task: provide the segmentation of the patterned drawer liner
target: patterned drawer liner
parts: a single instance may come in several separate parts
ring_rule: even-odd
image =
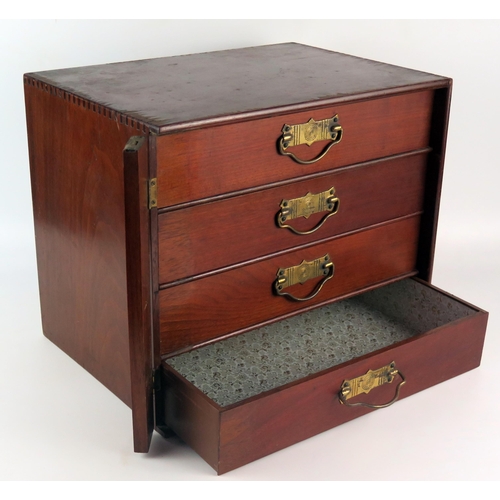
[[[293,317],[168,359],[167,363],[219,405],[223,407],[364,355],[474,313],[473,309],[416,281],[408,279],[338,302]]]

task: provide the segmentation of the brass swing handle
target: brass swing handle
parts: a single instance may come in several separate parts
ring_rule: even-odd
[[[318,295],[325,283],[333,277],[334,273],[334,265],[327,253],[326,255],[312,261],[303,261],[298,265],[287,268],[280,268],[277,273],[277,278],[274,284],[275,291],[278,295],[286,297],[296,301],[306,301],[311,299]],[[302,284],[309,280],[323,275],[323,279],[318,284],[312,293],[308,296],[301,298],[293,295],[287,292],[283,292],[283,289],[298,284]]]
[[[391,362],[390,364],[376,370],[369,370],[366,374],[356,378],[343,381],[339,394],[340,403],[349,406],[362,406],[375,409],[388,407],[397,401],[399,397],[401,387],[407,382],[402,373],[395,367],[395,362]],[[374,388],[388,383],[392,383],[396,376],[399,375],[400,381],[396,388],[395,395],[389,402],[381,404],[371,404],[363,402],[349,403],[347,400],[363,393],[368,394]]]
[[[343,133],[343,129],[338,122],[338,114],[334,117],[316,122],[312,117],[308,122],[302,124],[292,125],[285,124],[282,130],[282,135],[279,141],[279,154],[290,156],[297,163],[304,165],[308,165],[316,162],[323,158],[333,146],[341,141]],[[310,160],[302,160],[286,149],[291,147],[303,144],[310,146],[315,142],[325,140],[331,141],[322,151],[318,156]]]
[[[315,232],[325,223],[327,219],[338,212],[340,202],[339,198],[335,196],[335,190],[333,186],[331,189],[317,194],[311,194],[309,191],[304,197],[287,200],[283,200],[280,205],[281,209],[277,215],[277,223],[280,228],[286,228],[298,235],[307,235]],[[315,227],[307,231],[300,231],[285,222],[302,217],[307,219],[312,215],[321,212],[328,212],[318,223]]]

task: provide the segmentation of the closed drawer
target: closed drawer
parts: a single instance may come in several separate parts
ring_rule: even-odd
[[[418,280],[409,279],[392,284],[214,344],[163,361],[167,424],[219,473],[223,473],[374,410],[358,404],[386,405],[479,366],[487,320],[486,313]]]
[[[160,319],[160,351],[165,354],[257,325],[276,318],[350,294],[377,283],[416,272],[416,261],[420,220],[419,215],[401,219],[352,234],[270,257],[226,271],[161,289],[159,295]],[[334,266],[334,273],[315,297],[306,301],[297,301],[278,295],[274,288],[279,270],[300,265],[304,261],[313,261],[328,254]],[[313,294],[325,280],[325,276],[320,276],[284,289],[281,293],[290,293],[299,298],[306,298]]]
[[[159,214],[159,283],[167,283],[315,241],[324,239],[392,219],[419,212],[423,209],[423,199],[427,154],[416,154],[352,168],[348,168],[326,175],[257,192]],[[282,211],[281,204],[283,200],[299,200],[294,205],[300,205],[303,209],[313,211],[312,205],[318,206],[318,212],[311,214],[306,211],[304,216],[288,218],[280,227],[276,218]],[[331,204],[330,211],[324,202],[333,188],[335,202]],[[313,205],[306,200],[308,192],[317,195]],[[302,232],[316,229],[312,234],[298,234],[290,229]]]
[[[424,148],[429,145],[429,134],[434,90],[422,91],[325,108],[226,125],[170,134],[156,137],[156,153],[158,184],[158,207],[165,207],[184,203],[329,170],[339,167]],[[294,125],[306,123],[312,118],[317,121],[329,119],[337,114],[343,130],[342,139],[321,160],[309,165],[299,164],[290,157],[279,154],[277,146],[285,124]],[[304,144],[289,148],[300,159],[314,159],[328,144],[323,140],[308,146]]]

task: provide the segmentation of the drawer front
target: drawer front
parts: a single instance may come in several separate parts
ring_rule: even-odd
[[[156,141],[158,177],[158,207],[165,207],[294,178],[339,167],[428,147],[432,106],[434,91],[428,90],[411,93],[262,119],[159,136]],[[322,159],[309,165],[299,164],[290,157],[279,154],[278,145],[285,124],[294,125],[304,124],[312,118],[317,121],[329,119],[337,114],[343,130],[342,138]],[[304,144],[289,148],[299,159],[313,159],[320,154],[328,143],[323,140],[309,146]]]
[[[334,305],[285,321],[286,326],[275,325],[164,361],[166,417],[167,424],[221,474],[372,411],[366,404],[383,407],[478,366],[480,362],[488,314],[420,281],[405,280]],[[313,339],[322,346],[308,347],[308,339]],[[263,389],[259,389],[259,379],[265,382]],[[331,362],[328,357],[332,352],[336,354]]]
[[[359,377],[371,370],[376,370],[395,361],[397,367],[404,375],[406,383],[400,389],[397,399],[402,399],[451,378],[478,367],[480,363],[486,326],[487,314],[478,314],[470,318],[466,318],[457,325],[448,325],[433,331],[431,335],[417,337],[406,343],[373,355],[342,368],[330,372],[264,398],[259,398],[221,414],[218,473],[221,474],[373,411],[390,411],[385,409],[375,410],[361,406],[351,407],[340,404],[338,394],[343,381]],[[396,379],[393,383],[380,386],[368,395],[358,396],[354,401],[364,400],[376,404],[389,402],[395,398],[397,385],[402,379]],[[422,408],[423,415],[432,414],[436,409]]]
[[[160,290],[159,298],[160,318],[160,351],[165,354],[259,324],[361,290],[366,287],[396,277],[415,272],[420,216],[406,218],[343,237],[334,239],[210,276]],[[326,282],[318,294],[310,300],[301,302],[277,295],[274,287],[279,269],[300,265],[303,260],[310,262],[328,254],[335,267],[333,277]],[[281,292],[288,292],[300,298],[306,298],[314,293],[327,277],[321,276],[289,287]]]
[[[422,211],[427,154],[419,154],[348,169],[327,175],[258,192],[161,214],[159,218],[159,283],[167,283],[318,240],[325,239],[364,227]],[[320,210],[312,215],[306,211],[307,218],[302,216],[289,219],[284,223],[297,231],[306,232],[324,223],[311,234],[297,234],[287,227],[279,227],[277,220],[282,201],[299,199],[302,207],[306,204],[305,197],[308,193],[323,194],[315,198]],[[337,199],[328,211],[323,203],[332,187]]]

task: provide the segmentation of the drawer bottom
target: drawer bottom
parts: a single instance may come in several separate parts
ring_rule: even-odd
[[[193,448],[219,473],[226,472],[373,410],[369,405],[384,406],[478,366],[480,362],[488,314],[419,280],[407,279],[318,309],[164,360],[166,424]]]

